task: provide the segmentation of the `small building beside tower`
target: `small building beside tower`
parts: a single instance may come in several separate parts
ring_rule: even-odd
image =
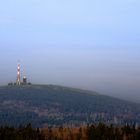
[[[27,85],[27,79],[25,75],[23,78],[23,83],[22,81],[23,85]]]

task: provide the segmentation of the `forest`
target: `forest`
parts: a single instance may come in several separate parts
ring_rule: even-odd
[[[64,87],[53,85],[29,85],[27,86],[10,86],[0,87],[0,126],[4,126],[7,125],[12,127],[18,127],[21,123],[22,125],[26,124],[31,123],[33,127],[39,128],[49,126],[56,126],[58,127],[64,125],[67,127],[75,125],[75,127],[87,124],[97,124],[101,122],[108,124],[112,124],[123,125],[127,123],[131,125],[131,124],[135,123],[140,124],[140,104],[122,100],[115,98],[99,94],[95,92],[87,91],[83,90]]]
[[[89,125],[78,127],[69,128],[69,127],[55,127],[37,128],[33,128],[31,124],[28,124],[24,126],[19,126],[18,128],[10,127],[0,127],[0,140],[140,140],[140,127],[139,127],[135,125],[129,126],[131,125],[120,126],[106,125],[102,123],[97,124],[99,125]]]

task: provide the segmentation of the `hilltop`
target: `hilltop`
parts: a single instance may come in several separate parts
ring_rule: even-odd
[[[51,125],[59,126],[62,125],[70,126],[68,125],[80,125],[82,124],[103,122],[108,123],[119,124],[117,125],[128,123],[130,124],[135,123],[139,123],[140,117],[140,108],[139,104],[133,103],[126,101],[107,96],[99,94],[95,92],[60,86],[52,85],[29,85],[25,86],[6,86],[0,87],[0,124],[3,125],[17,126],[21,124],[26,124],[30,122],[33,126],[38,127],[43,127]]]

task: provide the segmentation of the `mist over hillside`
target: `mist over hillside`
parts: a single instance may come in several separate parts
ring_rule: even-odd
[[[69,126],[83,125],[89,123],[96,123],[103,122],[108,124],[112,123],[118,125],[129,123],[129,124],[140,123],[140,108],[139,104],[133,103],[115,98],[110,97],[99,94],[95,92],[65,87],[61,86],[51,85],[27,85],[25,86],[6,86],[0,87],[0,124],[3,125],[17,126],[23,124],[32,123],[36,127],[54,126],[58,126],[62,125]]]

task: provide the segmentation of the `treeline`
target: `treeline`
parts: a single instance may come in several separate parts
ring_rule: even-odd
[[[136,127],[134,124],[133,126],[127,125],[118,127],[116,126],[110,125],[106,125],[101,123],[97,125],[92,125],[82,126],[78,128],[68,128],[63,127],[55,128],[51,128],[51,127],[39,129],[32,128],[31,124],[29,124],[23,127],[23,126],[18,127],[20,128],[6,127],[1,127],[0,130],[0,140],[140,140],[140,127]]]
[[[25,126],[19,126],[19,128],[9,127],[5,126],[7,127],[0,127],[0,140],[45,140],[45,138],[39,129],[36,129],[32,128],[31,124],[29,124]]]
[[[140,127],[136,128],[136,126],[135,125],[131,126],[127,125],[120,127],[115,126],[111,125],[106,125],[101,123],[97,125],[88,125],[84,127],[76,128],[65,128],[61,127],[57,128],[48,128],[42,129],[42,133],[45,137],[45,140],[140,140]]]

